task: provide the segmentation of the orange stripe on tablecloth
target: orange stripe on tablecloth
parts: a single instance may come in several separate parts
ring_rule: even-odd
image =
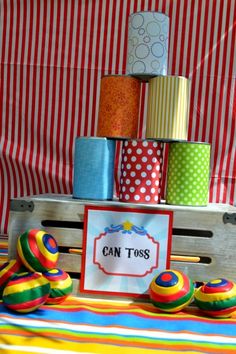
[[[199,316],[200,312],[197,308],[195,309],[190,309],[185,312],[182,311],[177,314],[171,314],[171,316],[160,311],[159,311],[153,307],[149,308],[132,307],[131,305],[125,307],[121,306],[116,306],[115,304],[105,305],[78,304],[74,304],[70,305],[67,298],[65,305],[56,305],[50,308],[51,311],[62,311],[71,312],[83,310],[87,310],[91,312],[100,314],[103,312],[112,315],[117,313],[138,315],[140,317],[147,318],[166,319],[168,318],[169,321],[174,321],[183,319],[186,321],[192,321],[218,324],[219,320],[213,318],[201,317]],[[235,311],[235,315],[232,316],[232,318],[228,318],[220,319],[221,323],[227,324],[228,323],[235,323],[236,313]],[[46,309],[48,307],[43,304],[42,308],[45,306]],[[112,310],[109,309],[112,305]]]
[[[4,334],[8,335],[8,334],[13,336],[14,335],[19,335],[23,337],[23,336],[26,337],[35,337],[35,332],[33,332],[29,331],[29,333],[26,329],[22,329],[21,331],[20,326],[18,329],[14,329],[12,328],[8,330],[9,329],[6,329],[2,328],[1,331],[1,335],[5,335]]]
[[[204,322],[217,324],[221,323],[221,325],[235,323],[236,316],[234,316],[234,319],[223,318],[219,320],[204,318],[199,319],[192,316],[188,318],[182,316],[182,313],[180,316],[174,315],[169,316],[164,314],[163,316],[156,316],[156,320],[160,320],[161,321],[164,316],[165,321],[167,319],[171,321],[182,320],[186,321],[188,320],[198,322]],[[140,315],[139,313],[131,311],[130,312],[126,311],[118,312],[104,312],[105,316],[109,315],[120,314],[129,315],[131,314],[135,316],[146,318],[149,318],[153,316]],[[214,334],[201,334],[190,331],[185,330],[184,333],[191,335],[198,335],[211,338]],[[42,323],[42,327],[47,326],[47,323],[58,323],[58,320],[51,320],[47,319],[47,321],[42,320],[37,318],[37,321]],[[80,309],[85,310],[102,315],[102,311],[95,311],[85,307]],[[143,330],[140,328],[131,327],[127,327],[132,330],[136,330],[138,334],[141,334]],[[153,339],[155,335],[155,333],[162,332],[163,331],[157,329],[155,330],[150,330],[150,333],[153,333]],[[59,323],[69,325],[70,323],[73,328],[73,323],[65,321],[59,321]],[[97,328],[100,327],[96,324],[88,324],[92,328]],[[4,313],[4,318],[10,320],[13,318]],[[220,333],[220,337],[224,338],[228,338],[228,336]],[[125,326],[115,325],[116,328],[125,328]],[[177,332],[169,331],[165,330],[166,333],[179,333]],[[51,307],[50,305],[50,311],[54,309],[55,306]],[[67,312],[71,312],[69,307]],[[109,326],[104,327],[109,329]],[[77,310],[78,314],[80,312]],[[43,306],[40,307],[43,309]],[[216,345],[219,343],[215,343]],[[49,330],[50,332],[50,327]]]
[[[46,338],[51,341],[57,339],[74,341],[78,341],[78,336],[71,334],[56,333],[47,328],[47,332],[43,333],[41,329],[45,327],[45,323],[42,323],[42,328],[37,326],[36,331],[34,328],[30,327],[30,329],[25,328],[25,330],[16,329],[18,330],[11,329],[9,330],[5,329],[1,329],[1,334],[18,335],[29,338],[31,337],[35,338],[36,337],[42,337]],[[84,341],[86,341],[85,338]]]
[[[5,241],[1,242],[0,240],[0,249],[8,249],[8,241]]]
[[[146,340],[142,340],[140,337],[140,341],[132,337],[132,342],[128,342],[129,338],[125,338],[124,340],[120,339],[121,340],[115,339],[111,339],[106,335],[102,338],[94,338],[91,332],[91,338],[88,334],[88,337],[79,337],[68,335],[65,336],[60,334],[58,337],[53,332],[52,334],[54,338],[60,338],[66,340],[76,340],[80,342],[85,342],[103,344],[107,344],[123,346],[125,348],[138,346],[136,348],[157,349],[168,349],[173,350],[173,342],[168,345],[168,341],[162,344],[159,338],[158,342],[153,342],[155,343],[148,342],[149,338],[146,338]],[[207,345],[200,345],[194,342],[190,342],[190,341],[185,344],[179,344],[178,341],[174,341],[174,348],[178,350],[185,350],[189,349],[196,350],[207,350],[208,353],[222,353],[222,344],[220,343],[215,345],[214,344],[212,348]],[[224,354],[231,354],[235,352],[235,348],[230,349],[226,349],[224,345]],[[46,332],[49,334],[51,332]]]

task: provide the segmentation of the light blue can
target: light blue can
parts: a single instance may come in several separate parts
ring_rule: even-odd
[[[128,48],[126,72],[129,74],[145,80],[160,75],[162,76],[167,75],[168,63],[169,28],[169,16],[163,13],[151,11],[141,11],[129,15],[128,40]]]
[[[78,137],[75,142],[74,165],[73,190],[73,197],[75,198],[95,200],[111,200],[113,197],[114,173],[114,165],[116,142],[115,140],[105,138],[89,137]]]

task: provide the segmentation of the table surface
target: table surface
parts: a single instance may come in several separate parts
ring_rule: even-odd
[[[70,297],[60,305],[44,305],[34,312],[27,314],[18,314],[10,311],[0,302],[0,347],[1,353],[45,353],[49,354],[94,353],[127,353],[131,354],[148,353],[222,353],[236,353],[236,314],[230,318],[222,319],[215,319],[204,316],[192,305],[183,311],[176,314],[161,313],[150,303],[139,302],[113,301]]]

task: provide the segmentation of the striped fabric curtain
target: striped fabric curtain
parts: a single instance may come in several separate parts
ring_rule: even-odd
[[[235,179],[236,175],[235,129],[236,117],[236,93],[235,89],[236,69],[236,0],[231,0],[50,0],[0,0],[0,56],[1,60],[0,85],[1,118],[0,131],[0,233],[7,234],[9,217],[9,198],[42,193],[71,193],[73,180],[73,149],[76,136],[92,136],[96,135],[100,88],[100,79],[102,74],[124,74],[126,69],[128,26],[128,17],[130,13],[142,10],[151,10],[166,13],[170,18],[169,62],[168,73],[172,75],[182,75],[191,79],[190,121],[188,136],[188,140],[211,142],[212,148],[210,194],[210,202],[234,204],[236,197]],[[147,85],[143,84],[141,93],[139,137],[144,137],[147,100]]]

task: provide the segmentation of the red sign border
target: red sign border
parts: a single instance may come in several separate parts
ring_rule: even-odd
[[[173,211],[169,210],[165,210],[155,209],[157,210],[142,208],[125,207],[115,206],[106,206],[88,205],[84,205],[84,225],[83,234],[82,249],[85,250],[87,249],[87,241],[88,219],[88,214],[89,210],[121,212],[128,212],[144,214],[157,214],[168,215],[169,217],[168,237],[167,244],[166,265],[166,269],[170,269],[171,240],[172,241],[173,216]],[[98,294],[109,295],[113,295],[117,296],[146,298],[149,296],[146,294],[132,293],[114,292],[102,290],[96,290],[86,289],[85,286],[86,261],[86,252],[82,252],[81,269],[81,275],[79,289],[81,293],[93,294],[100,295]]]

